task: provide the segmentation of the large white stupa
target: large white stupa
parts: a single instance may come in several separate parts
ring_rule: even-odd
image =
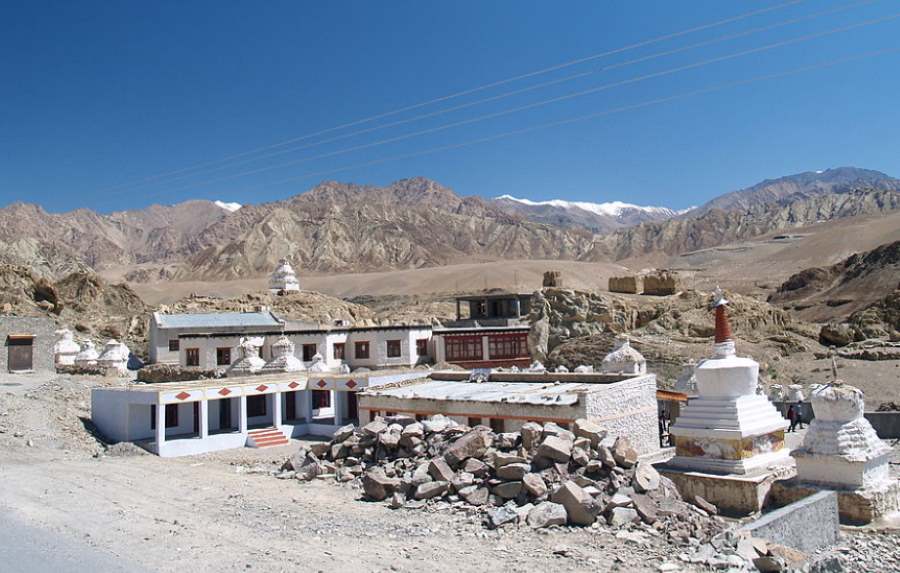
[[[62,329],[55,332],[60,338],[54,345],[54,360],[56,366],[70,366],[75,364],[75,360],[81,349],[77,342],[75,342],[72,331],[68,329]]]
[[[270,277],[269,290],[276,293],[281,292],[295,292],[300,290],[300,285],[294,270],[287,260],[282,258],[277,267]]]
[[[83,367],[96,366],[99,355],[95,348],[94,343],[88,339],[82,346],[80,351],[75,358],[75,365]]]
[[[758,469],[787,462],[789,458],[784,446],[784,431],[789,425],[766,397],[757,393],[759,364],[750,358],[737,356],[726,311],[728,302],[721,291],[717,291],[714,304],[715,314],[715,344],[713,357],[702,362],[695,369],[698,397],[690,401],[672,426],[670,431],[675,440],[676,454],[669,464],[673,468],[729,474],[746,474]]]
[[[245,337],[240,340],[239,348],[242,356],[230,366],[225,374],[229,377],[250,375],[257,373],[265,366],[265,362],[259,355],[259,350],[263,343],[261,338]]]
[[[98,365],[113,370],[120,375],[126,375],[130,351],[126,345],[114,339],[110,339],[106,344],[103,351],[98,358]]]

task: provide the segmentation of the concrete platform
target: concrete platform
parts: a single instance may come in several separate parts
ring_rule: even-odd
[[[716,506],[721,514],[736,517],[742,517],[762,511],[769,503],[770,490],[776,481],[794,477],[796,469],[793,465],[776,466],[772,468],[762,468],[747,474],[724,474],[710,473],[688,470],[662,464],[654,467],[663,475],[673,481],[683,498],[691,500],[698,495]]]
[[[833,489],[837,495],[838,509],[841,523],[847,525],[863,525],[872,523],[886,517],[894,517],[900,510],[900,480],[895,479],[878,487],[847,490]],[[770,492],[771,503],[780,506],[784,506],[826,490],[821,486],[800,481],[794,477],[774,482]]]

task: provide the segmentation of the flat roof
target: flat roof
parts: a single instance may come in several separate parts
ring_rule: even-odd
[[[452,334],[475,333],[508,332],[523,331],[521,332],[530,331],[531,327],[527,325],[492,326],[471,326],[457,327],[449,326],[447,327],[433,328],[433,334]]]
[[[165,328],[185,328],[240,327],[262,327],[279,326],[283,324],[270,312],[221,312],[217,313],[190,313],[168,314],[156,314],[158,326]]]
[[[610,384],[652,375],[648,374],[604,373],[599,372],[589,373],[565,372],[534,372],[524,371],[516,372],[491,370],[489,378],[489,382],[501,382],[522,384],[527,383],[571,383],[596,385],[601,384]],[[433,372],[430,376],[433,380],[456,381],[468,380],[471,373],[467,370],[439,370]]]
[[[344,326],[340,327],[324,326],[319,328],[303,329],[292,329],[265,331],[256,331],[252,334],[259,336],[279,336],[283,334],[287,336],[298,335],[304,335],[328,333],[343,333],[400,330],[413,330],[432,329],[431,324],[401,324],[399,325],[365,326]],[[241,336],[244,333],[232,332],[215,332],[211,333],[189,333],[181,334],[178,338],[201,338]]]
[[[365,389],[361,392],[360,396],[385,397],[408,400],[415,399],[473,402],[488,402],[522,404],[570,406],[578,402],[580,395],[597,391],[596,385],[575,383],[531,383],[509,382],[469,382],[438,380],[422,378],[411,381]]]
[[[522,298],[526,297],[529,298],[533,297],[533,293],[491,293],[489,294],[463,295],[455,297],[457,301],[474,301],[488,299],[507,299]]]

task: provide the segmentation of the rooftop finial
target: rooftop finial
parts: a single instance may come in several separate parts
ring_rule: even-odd
[[[715,310],[715,343],[718,344],[730,341],[732,340],[732,335],[731,328],[726,311],[726,307],[730,302],[724,297],[724,291],[718,286],[714,292],[713,307]]]

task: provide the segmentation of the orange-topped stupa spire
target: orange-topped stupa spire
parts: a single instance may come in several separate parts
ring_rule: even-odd
[[[730,323],[728,319],[726,308],[729,302],[724,296],[724,292],[717,287],[714,296],[713,306],[715,311],[715,343],[724,343],[732,340],[732,333]]]

